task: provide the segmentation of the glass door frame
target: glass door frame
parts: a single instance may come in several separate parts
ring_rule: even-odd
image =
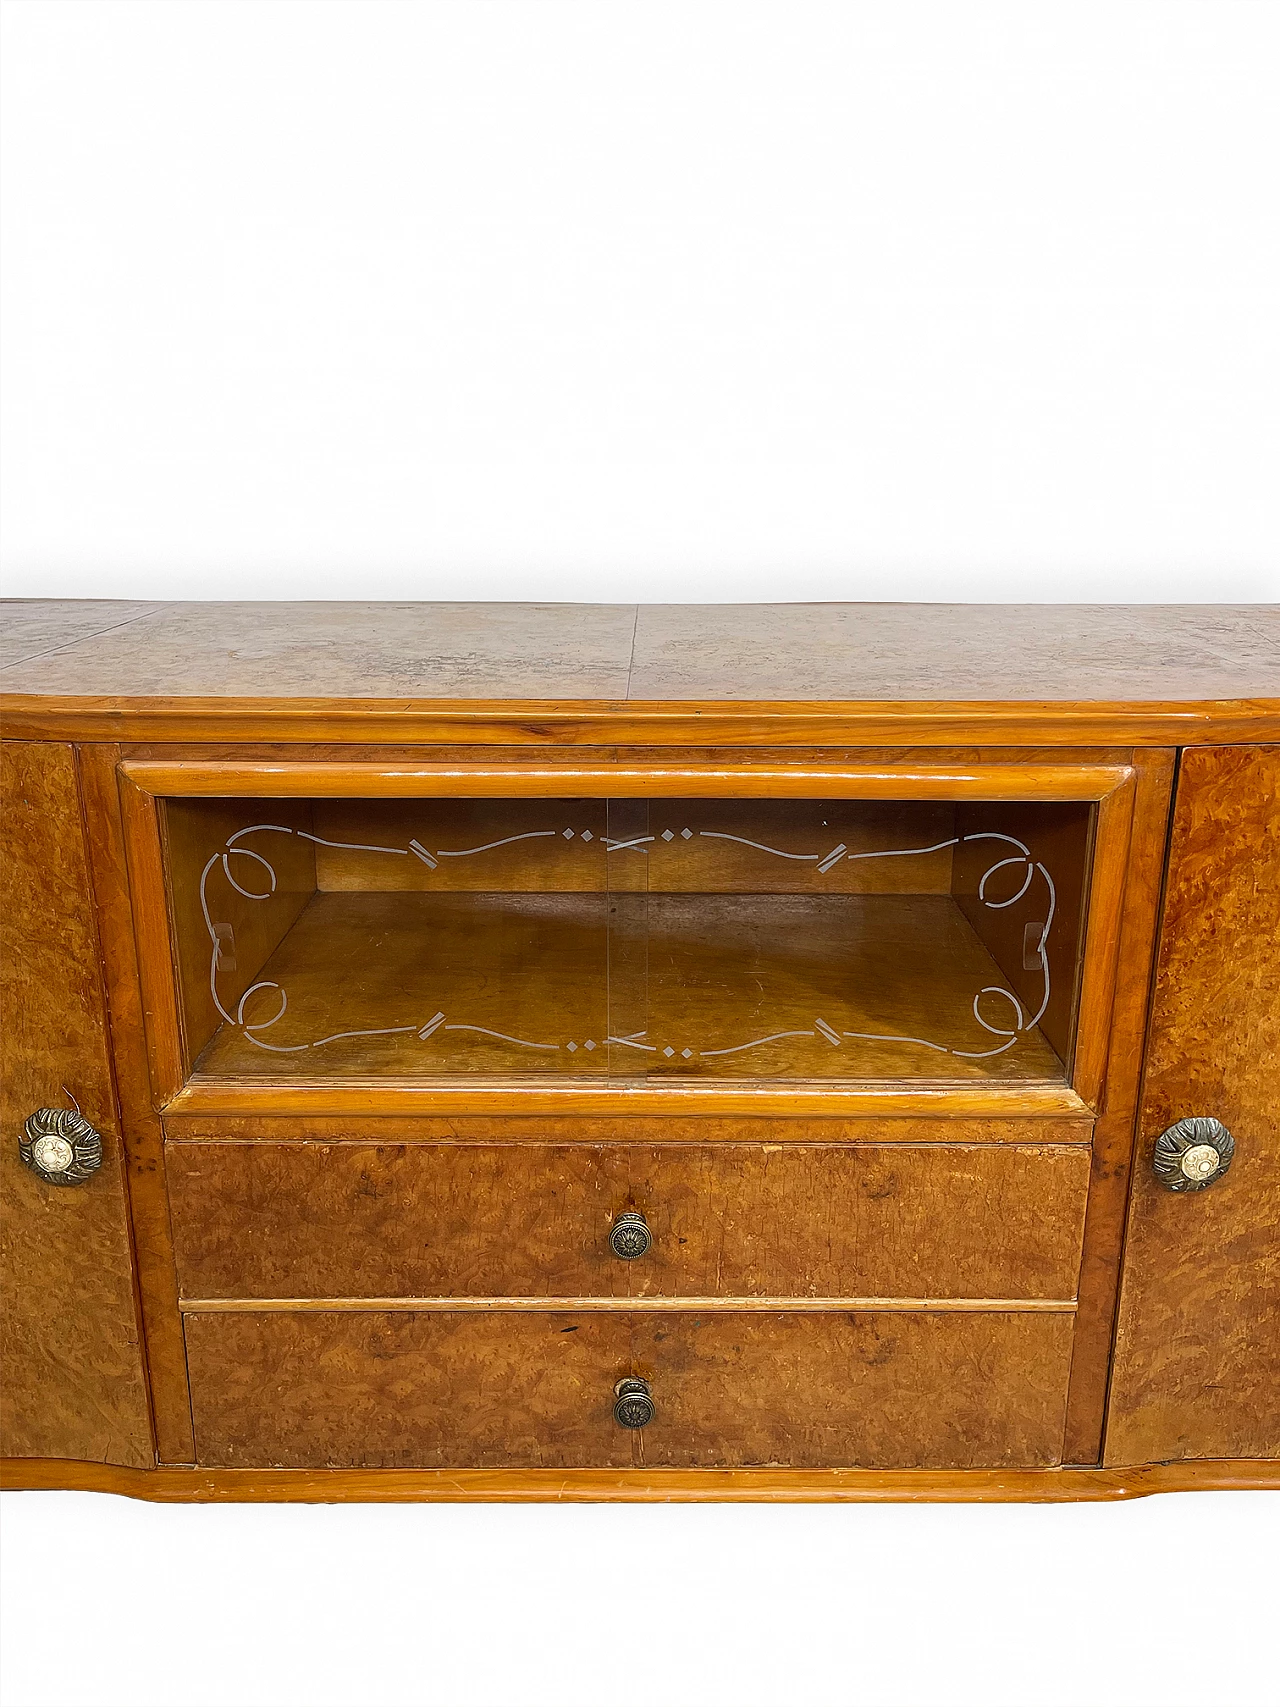
[[[1086,1114],[1098,1107],[1107,1060],[1124,894],[1138,770],[1129,762],[1004,759],[969,763],[941,757],[910,763],[809,762],[674,763],[664,758],[613,763],[567,753],[562,761],[442,763],[368,759],[169,759],[125,757],[117,767],[154,1100],[168,1113],[386,1115],[407,1113],[805,1115],[913,1114]],[[940,801],[1073,801],[1096,806],[1071,1083],[951,1084],[939,1082],[815,1084],[811,1081],[580,1081],[548,1083],[473,1077],[354,1082],[332,1079],[260,1084],[188,1077],[162,839],[161,804],[165,798],[401,798],[446,797],[654,797]]]

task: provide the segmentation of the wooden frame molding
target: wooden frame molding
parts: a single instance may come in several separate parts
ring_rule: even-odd
[[[1109,1049],[1098,1090],[1099,1115],[1092,1133],[1092,1173],[1086,1215],[1064,1453],[1074,1463],[1099,1461],[1116,1311],[1126,1207],[1135,1141],[1142,1057],[1176,760],[1175,752],[1164,750],[1138,755],[1132,828],[1121,913]]]
[[[1165,1492],[1280,1490],[1280,1460],[1197,1460],[1131,1467],[937,1471],[917,1470],[558,1470],[203,1470],[167,1467],[149,1471],[99,1464],[42,1459],[0,1459],[0,1488],[10,1490],[52,1489],[120,1494],[162,1503],[217,1502],[286,1502],[585,1503],[732,1503],[907,1502],[988,1503],[1126,1500]]]
[[[7,739],[90,741],[447,742],[461,739],[503,745],[599,746],[622,742],[653,747],[719,743],[744,746],[797,743],[846,745],[1047,744],[1178,746],[1280,739],[1280,699],[1116,701],[826,701],[611,701],[288,698],[54,696],[0,694]]]
[[[145,1014],[136,949],[116,774],[117,749],[108,746],[80,748],[81,774],[102,946],[112,1043],[123,1126],[127,1181],[135,1249],[136,1274],[146,1341],[154,1428],[159,1459],[180,1464],[194,1460],[194,1448],[185,1348],[177,1303],[177,1287],[165,1177],[163,1129],[153,1109],[147,1057],[144,1050]]]
[[[571,1136],[553,1132],[536,1115],[496,1119],[468,1114],[445,1117],[374,1117],[355,1126],[341,1116],[241,1115],[209,1118],[166,1111],[164,1134],[169,1144],[255,1145],[259,1143],[375,1146],[394,1143],[441,1145],[496,1144],[541,1149],[589,1144],[621,1149],[658,1144],[669,1150],[721,1144],[768,1143],[803,1148],[833,1146],[841,1148],[926,1147],[930,1150],[1019,1146],[1080,1148],[1090,1145],[1093,1119],[1085,1110],[1066,1115],[1010,1120],[953,1116],[941,1140],[928,1116],[807,1120],[799,1127],[782,1117],[747,1126],[737,1119],[638,1117],[620,1130],[614,1120],[577,1116]]]
[[[1089,1117],[1091,1107],[1069,1086],[1031,1083],[985,1086],[923,1085],[907,1092],[890,1083],[853,1087],[835,1083],[798,1089],[779,1082],[732,1085],[626,1082],[599,1086],[584,1084],[529,1089],[527,1081],[467,1080],[466,1107],[469,1115],[702,1118],[803,1116],[836,1119],[965,1116],[1018,1120],[1024,1117]],[[457,1085],[444,1081],[389,1085],[373,1080],[359,1082],[303,1081],[268,1088],[235,1082],[194,1079],[158,1105],[165,1116],[320,1116],[374,1119],[391,1116],[436,1116],[454,1113],[460,1101]]]
[[[656,797],[828,798],[939,800],[1103,800],[1133,776],[1130,765],[1035,763],[919,763],[911,765],[819,764],[799,763],[776,769],[756,764],[586,764],[569,759],[548,765],[521,764],[348,761],[208,762],[125,758],[120,773],[147,795],[361,798],[465,797]]]

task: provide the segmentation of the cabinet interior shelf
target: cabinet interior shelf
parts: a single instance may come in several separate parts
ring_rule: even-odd
[[[973,1015],[977,992],[1008,988],[1006,979],[954,900],[945,895],[739,895],[338,892],[314,894],[260,971],[241,1026],[222,1023],[198,1060],[197,1073],[220,1078],[339,1077],[430,1078],[444,1073],[833,1079],[1063,1079],[1063,1062],[1037,1026],[1009,1038],[1011,1003],[990,992],[978,1000],[989,1031]]]

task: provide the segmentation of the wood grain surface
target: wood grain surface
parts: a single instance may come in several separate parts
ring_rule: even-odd
[[[632,1356],[635,1370],[650,1379],[659,1417],[640,1434],[638,1462],[688,1467],[777,1463],[805,1467],[847,1464],[874,1467],[982,1467],[1055,1464],[1060,1458],[1073,1323],[1069,1314],[879,1314],[868,1312],[817,1316],[757,1315],[633,1319]]]
[[[1142,1110],[1142,1139],[1129,1216],[1123,1288],[1106,1438],[1108,1463],[1193,1456],[1280,1457],[1280,977],[1280,747],[1206,749],[1184,755],[1178,782]],[[1158,1186],[1150,1167],[1153,1143],[1163,1128],[1188,1115],[1216,1116],[1234,1133],[1237,1147],[1232,1171],[1200,1193],[1173,1193]]]
[[[3,856],[0,860],[0,968],[4,1030],[0,1166],[4,1196],[0,1272],[3,1283],[3,1378],[0,1382],[0,1421],[7,1454],[101,1459],[138,1467],[155,1462],[134,1291],[129,1229],[101,974],[74,752],[67,746],[3,744]],[[50,1185],[20,1163],[17,1141],[25,1117],[40,1107],[70,1107],[72,1097],[103,1138],[103,1166],[77,1187]]]
[[[172,1143],[238,1141],[292,1142],[318,1140],[327,1144],[459,1143],[544,1146],[548,1144],[660,1145],[665,1149],[688,1145],[753,1144],[770,1146],[818,1144],[911,1145],[932,1143],[1049,1146],[1090,1144],[1092,1117],[1087,1114],[976,1118],[948,1110],[941,1117],[903,1115],[854,1119],[776,1116],[729,1118],[631,1113],[625,1117],[595,1118],[588,1115],[495,1117],[472,1113],[428,1116],[341,1116],[261,1112],[220,1116],[172,1113],[165,1115],[165,1135]]]
[[[1072,1123],[1089,1120],[1093,1112],[1071,1086],[1023,1081],[827,1081],[823,1082],[648,1078],[603,1080],[508,1078],[473,1077],[465,1081],[443,1078],[410,1082],[366,1079],[351,1082],[314,1077],[293,1083],[194,1078],[162,1103],[166,1118],[355,1119],[458,1117],[460,1084],[466,1086],[466,1118],[658,1119],[684,1124],[733,1118],[852,1122],[947,1117],[972,1119],[991,1128],[1009,1120],[1060,1119]]]
[[[450,747],[478,742],[516,757],[554,742],[561,752],[622,746],[657,751],[731,745],[746,754],[787,745],[841,749],[906,745],[918,751],[962,745],[1011,748],[1158,747],[1269,741],[1280,738],[1280,698],[1130,701],[964,702],[952,705],[936,701],[651,702],[501,701],[307,698],[230,700],[215,697],[55,696],[0,691],[0,721],[8,738],[212,748],[318,744],[336,749],[402,745]]]
[[[1087,1208],[1064,1457],[1069,1464],[1094,1464],[1101,1458],[1106,1393],[1118,1295],[1121,1252],[1133,1150],[1151,980],[1176,754],[1166,750],[1139,754],[1130,855],[1124,885],[1117,962],[1116,987],[1098,1119],[1093,1130],[1092,1173]]]
[[[145,1334],[157,1452],[162,1463],[189,1464],[194,1457],[184,1343],[179,1316],[165,1175],[163,1131],[153,1105],[139,959],[125,853],[116,748],[106,745],[81,747],[79,757],[102,958],[108,1001],[117,1090],[123,1121],[126,1170],[140,1302]],[[170,979],[167,961],[159,970]]]
[[[760,746],[717,743],[699,736],[681,744],[664,744],[656,754],[652,747],[618,740],[591,754],[566,749],[550,736],[518,747],[487,743],[482,732],[469,739],[459,731],[452,740],[430,743],[404,741],[350,742],[236,739],[231,732],[209,742],[139,740],[121,746],[121,758],[127,763],[256,765],[264,762],[296,764],[339,762],[409,766],[433,764],[506,767],[563,763],[592,766],[606,761],[627,768],[659,760],[662,764],[723,769],[734,766],[777,770],[796,764],[832,770],[850,766],[876,771],[934,766],[1083,765],[1122,768],[1133,765],[1133,748],[1126,744],[1030,744],[955,743],[920,745],[792,742]]]
[[[679,801],[699,799],[888,801],[893,803],[977,800],[1100,800],[1130,779],[1131,765],[1090,759],[1072,763],[1014,754],[998,764],[968,758],[940,763],[926,752],[906,764],[867,763],[855,755],[842,764],[825,757],[768,765],[731,758],[708,764],[645,754],[625,764],[612,755],[552,753],[542,764],[524,758],[444,763],[427,754],[414,758],[270,758],[249,762],[236,758],[126,758],[121,769],[133,787],[152,796],[205,797],[368,799],[381,796],[420,799],[592,798]]]
[[[812,752],[816,744],[836,750],[905,744],[918,750],[964,746],[1051,748],[1176,746],[1276,740],[1280,735],[1280,698],[1172,700],[962,702],[869,700],[766,702],[614,702],[397,699],[160,697],[0,693],[0,718],[8,738],[222,748],[234,741],[252,747],[307,744],[367,751],[371,744],[450,747],[480,742],[516,758],[554,742],[560,751],[623,747],[666,750],[730,744],[744,754],[778,749],[780,742]]]
[[[456,1296],[850,1296],[1071,1299],[1075,1294],[1090,1161],[1083,1147],[722,1145],[712,1149],[633,1145],[478,1146],[212,1142],[170,1145],[167,1168],[182,1294],[188,1298]],[[654,1241],[643,1258],[622,1262],[609,1250],[608,1233],[618,1214],[643,1212]]]
[[[3,673],[9,691],[49,695],[285,697],[321,694],[367,698],[710,700],[1097,701],[1280,698],[1279,611],[1271,606],[939,605],[903,604],[577,605],[265,602],[173,603]],[[11,627],[50,630],[69,602],[26,600],[8,607]]]
[[[0,1489],[101,1491],[160,1503],[274,1502],[453,1503],[609,1502],[614,1503],[1056,1503],[1130,1500],[1168,1492],[1280,1490],[1280,1460],[1190,1460],[1167,1464],[1090,1468],[923,1470],[689,1470],[654,1468],[607,1470],[211,1470],[165,1466],[149,1471],[63,1460],[0,1458]]]
[[[619,1313],[520,1315],[370,1313],[189,1314],[185,1318],[199,1462],[205,1466],[330,1468],[432,1466],[495,1467],[833,1465],[965,1467],[1042,1466],[1059,1461],[1071,1338],[1071,1316],[1042,1314],[636,1316]],[[613,1386],[632,1372],[651,1380],[659,1417],[644,1431],[623,1431],[612,1420]]]
[[[319,692],[356,696],[537,697],[566,690],[572,698],[625,699],[637,612],[632,605],[314,601],[167,603],[145,617],[89,638],[30,664],[14,664],[0,679],[6,689],[39,693],[276,696]],[[53,601],[25,601],[12,618],[15,625],[54,619]]]
[[[102,600],[5,600],[0,600],[0,672],[17,663],[31,662],[99,636],[164,608],[164,601]]]
[[[1238,697],[1276,694],[1280,686],[1280,606],[926,605],[833,603],[800,605],[687,605],[639,606],[628,692],[630,700],[864,698],[938,701]]]

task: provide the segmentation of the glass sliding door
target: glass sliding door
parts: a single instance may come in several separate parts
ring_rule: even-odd
[[[1059,1081],[1070,1079],[1095,804],[1090,801],[528,797],[506,798],[164,798],[160,814],[186,1051],[195,1075],[233,1080],[494,1078]]]

